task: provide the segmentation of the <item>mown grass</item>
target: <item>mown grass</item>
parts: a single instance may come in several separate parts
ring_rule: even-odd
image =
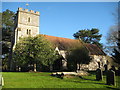
[[[62,79],[55,77],[49,75],[52,73],[42,72],[38,73],[22,72],[3,72],[2,74],[4,78],[5,86],[4,84],[3,88],[103,88],[114,89],[118,88],[118,87],[120,84],[120,77],[116,76],[116,79],[117,85],[115,86],[106,85],[105,75],[104,77],[103,75],[103,80],[101,81],[96,81],[95,79],[95,75],[92,74],[88,76],[84,76],[80,78],[81,77],[66,78]]]

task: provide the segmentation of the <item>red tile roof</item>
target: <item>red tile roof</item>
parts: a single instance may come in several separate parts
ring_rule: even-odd
[[[57,47],[61,50],[65,50],[71,48],[69,47],[74,47],[82,45],[79,41],[80,40],[71,39],[59,37],[46,35],[41,35],[43,36],[49,41],[55,45],[55,47]]]
[[[79,40],[65,38],[53,36],[46,35],[40,34],[43,36],[49,41],[52,43],[53,43],[54,46],[57,47],[61,50],[66,50],[70,48],[78,46],[83,45]],[[90,53],[90,55],[106,55],[97,45],[93,44],[84,43],[84,45],[87,49]]]
[[[107,55],[103,52],[104,51],[100,49],[97,45],[93,44],[87,44],[89,43],[85,44],[86,47],[89,51],[91,56],[92,55]]]

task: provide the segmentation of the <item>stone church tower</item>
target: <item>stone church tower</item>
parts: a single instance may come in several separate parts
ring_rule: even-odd
[[[35,13],[33,10],[28,11],[28,9],[18,8],[18,10],[16,14],[15,25],[15,30],[14,35],[15,33],[14,37],[15,35],[14,40],[14,47],[17,41],[19,41],[19,38],[22,37],[26,37],[30,35],[31,36],[37,36],[35,35],[39,34],[39,19],[40,13],[36,11]]]

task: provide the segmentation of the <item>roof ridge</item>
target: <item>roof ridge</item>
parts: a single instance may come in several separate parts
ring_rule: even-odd
[[[53,37],[65,39],[73,40],[77,40],[78,39],[73,39],[61,37],[53,36],[44,34],[40,34],[40,35]]]

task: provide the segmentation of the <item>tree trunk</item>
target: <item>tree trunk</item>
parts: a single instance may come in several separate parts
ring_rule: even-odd
[[[8,67],[9,71],[12,71],[13,67],[12,69],[12,61],[13,63],[12,59],[13,51],[14,41],[14,37],[11,37],[11,45],[9,53],[8,63]]]
[[[50,67],[50,71],[54,70],[53,69],[53,65],[52,67],[51,63],[49,69]]]
[[[8,70],[11,71],[12,71],[12,48],[11,48],[9,53],[8,64]]]
[[[34,72],[36,72],[36,64],[33,64],[34,68]]]

